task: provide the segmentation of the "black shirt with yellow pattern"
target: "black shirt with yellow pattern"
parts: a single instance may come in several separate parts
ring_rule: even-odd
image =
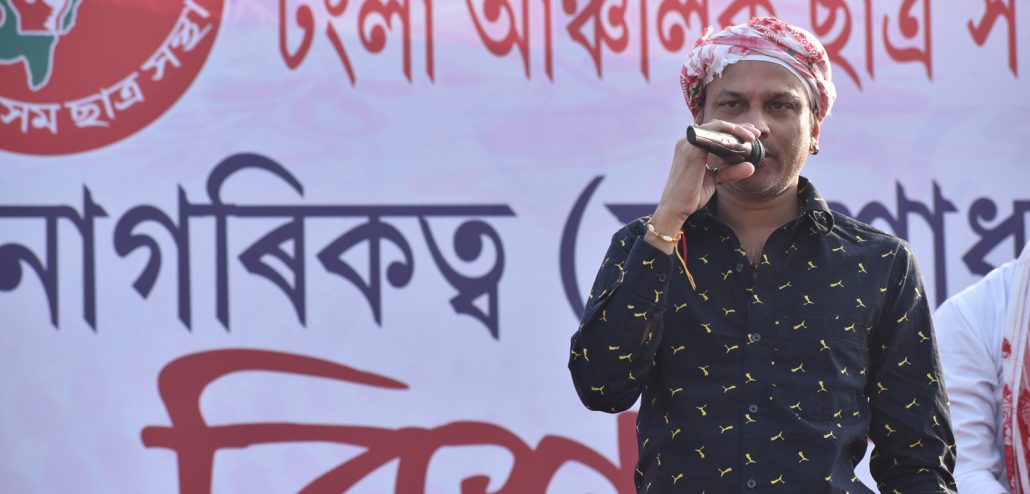
[[[769,236],[759,263],[751,265],[734,232],[717,218],[714,198],[685,222],[686,272],[675,258],[644,242],[644,219],[634,221],[616,233],[591,290],[579,330],[572,337],[569,365],[578,394],[587,408],[611,412],[627,410],[641,397],[637,428],[639,453],[635,482],[639,492],[727,493],[732,492],[870,492],[853,473],[871,438],[875,446],[870,459],[871,471],[882,493],[952,492],[955,450],[928,304],[913,254],[904,241],[829,209],[814,187],[803,177],[799,182],[800,215]]]

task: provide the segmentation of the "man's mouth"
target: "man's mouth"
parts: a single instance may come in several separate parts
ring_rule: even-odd
[[[766,151],[764,155],[760,164],[764,166],[770,159],[774,159],[776,157],[775,154],[768,152],[767,148]],[[760,168],[761,166],[757,167],[755,168]]]

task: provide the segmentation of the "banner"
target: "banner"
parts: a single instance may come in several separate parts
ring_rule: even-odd
[[[630,493],[636,452],[634,412],[612,415],[587,411],[578,401],[566,369],[570,337],[612,233],[626,222],[654,210],[676,145],[692,119],[679,89],[679,65],[704,27],[739,23],[754,15],[775,15],[816,33],[830,53],[839,99],[821,129],[820,151],[802,170],[834,208],[911,241],[933,305],[1017,254],[1027,240],[1030,115],[1029,7],[1015,0],[972,2],[917,0],[465,0],[278,0],[0,0],[0,461],[3,492],[190,493],[254,492],[359,493]]]

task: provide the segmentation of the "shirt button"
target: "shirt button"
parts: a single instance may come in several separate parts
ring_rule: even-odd
[[[753,479],[749,479],[746,483],[747,487],[753,489],[757,486],[757,482]]]
[[[743,263],[738,263],[736,266],[736,270],[738,273],[741,272],[745,269],[745,264]]]
[[[666,280],[666,275],[662,274],[658,274],[657,277],[658,281],[661,282],[665,282]]]
[[[755,413],[758,411],[759,407],[755,404],[751,404],[748,408],[748,411],[751,413]]]
[[[752,334],[751,339],[752,342],[756,342],[761,341],[762,338],[761,334],[754,333],[756,334]]]

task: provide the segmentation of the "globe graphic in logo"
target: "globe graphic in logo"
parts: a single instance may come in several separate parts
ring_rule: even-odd
[[[98,0],[0,0],[0,149],[19,153],[39,155],[61,155],[92,150],[131,136],[161,116],[184,94],[203,66],[212,47],[222,18],[223,0],[159,0],[119,2]]]

